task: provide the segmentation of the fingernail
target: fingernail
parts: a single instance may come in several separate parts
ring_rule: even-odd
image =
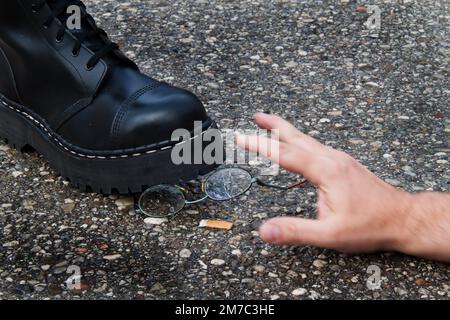
[[[270,223],[266,223],[261,226],[260,231],[260,235],[262,239],[268,242],[277,242],[280,237],[281,232],[279,227],[276,225]]]

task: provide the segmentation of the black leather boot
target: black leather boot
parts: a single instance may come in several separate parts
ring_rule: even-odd
[[[53,168],[81,189],[107,193],[117,191],[121,193],[139,192],[148,185],[177,182],[181,179],[195,178],[200,171],[206,172],[213,168],[205,165],[174,165],[171,160],[171,152],[175,143],[171,141],[171,133],[178,128],[194,130],[194,121],[201,121],[204,130],[208,130],[213,124],[200,101],[191,93],[148,77],[139,72],[137,66],[120,52],[117,45],[109,40],[105,32],[98,28],[81,1],[65,0],[1,0],[0,5],[0,136],[19,149],[29,145],[46,157]],[[67,8],[70,4],[81,6],[82,18],[81,30],[71,30],[67,28]]]

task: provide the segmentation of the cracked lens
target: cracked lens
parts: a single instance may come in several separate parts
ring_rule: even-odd
[[[252,178],[249,172],[242,169],[236,168],[229,169],[223,169],[218,171],[209,177],[206,182],[205,187],[205,191],[210,198],[214,200],[220,201],[229,200],[245,193],[251,186],[252,182]]]

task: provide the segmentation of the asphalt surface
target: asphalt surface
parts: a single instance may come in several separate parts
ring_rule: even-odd
[[[302,130],[331,146],[348,152],[389,183],[411,191],[449,191],[450,186],[449,53],[449,1],[373,1],[381,10],[381,30],[369,31],[364,24],[370,16],[359,1],[174,1],[132,1],[92,0],[85,2],[96,19],[148,75],[194,91],[205,102],[210,113],[223,128],[252,128],[252,114],[257,111],[269,111],[287,118]],[[246,196],[230,202],[195,205],[162,225],[145,224],[143,217],[135,213],[130,198],[81,193],[56,176],[43,158],[33,152],[20,153],[0,143],[0,299],[168,299],[177,298],[214,299],[218,298],[239,299],[450,299],[450,269],[447,265],[394,253],[366,255],[348,255],[315,248],[272,247],[263,243],[255,231],[263,219],[279,215],[310,216],[314,213],[315,194],[313,189],[305,188],[285,193],[254,186]],[[235,225],[229,232],[198,228],[199,221],[206,218],[226,219]],[[67,288],[70,266],[81,267],[81,290]],[[372,265],[379,266],[382,287],[372,291],[367,285],[370,275],[367,270]],[[280,181],[292,178],[282,175]]]

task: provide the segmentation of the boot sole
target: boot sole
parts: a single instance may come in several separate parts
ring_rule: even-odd
[[[11,101],[0,95],[0,136],[12,147],[20,151],[30,147],[46,158],[53,170],[62,177],[70,181],[71,185],[85,192],[91,192],[107,194],[129,194],[138,193],[153,185],[178,183],[182,181],[190,181],[213,170],[218,166],[203,164],[198,165],[190,164],[175,165],[172,161],[171,154],[174,144],[167,141],[147,150],[135,150],[135,154],[128,151],[121,154],[115,151],[114,153],[102,152],[95,154],[84,153],[78,148],[71,146],[65,142],[39,119],[37,115],[33,114],[26,108]],[[196,139],[202,139],[202,134],[189,140],[194,145]],[[209,127],[204,131],[216,126],[211,122]]]

